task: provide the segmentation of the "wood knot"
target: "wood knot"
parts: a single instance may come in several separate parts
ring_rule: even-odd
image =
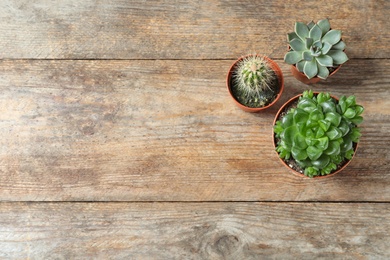
[[[202,259],[248,259],[247,250],[248,247],[246,235],[240,230],[235,228],[230,225],[225,225],[221,223],[219,227],[217,226],[209,226],[199,229],[196,236],[199,241],[199,247],[197,251],[201,252]]]
[[[83,126],[81,130],[84,135],[93,135],[95,133],[94,126],[88,125],[87,126]]]
[[[219,254],[224,255],[231,255],[238,250],[241,246],[241,244],[238,238],[239,237],[237,237],[233,235],[224,235],[222,236],[221,236],[215,241],[214,245],[215,249]]]
[[[241,254],[238,252],[242,251],[242,245],[240,241],[237,236],[231,235],[224,235],[216,239],[214,246],[214,252],[223,257],[232,256],[239,254]]]

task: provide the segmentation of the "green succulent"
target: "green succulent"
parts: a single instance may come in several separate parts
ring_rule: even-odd
[[[336,170],[338,165],[345,159],[350,160],[354,153],[354,147],[353,143],[357,143],[361,134],[358,125],[364,120],[361,115],[364,110],[362,106],[356,104],[355,96],[342,96],[338,101],[332,98],[329,93],[320,93],[316,95],[310,90],[303,92],[299,99],[296,107],[290,108],[282,118],[277,121],[274,127],[274,131],[277,142],[276,149],[282,159],[294,159],[303,170],[305,175],[311,177],[322,175],[326,175]]]
[[[267,103],[269,98],[273,96],[274,91],[271,86],[274,81],[275,81],[276,75],[267,60],[260,56],[254,55],[247,56],[237,63],[237,66],[233,74],[233,82],[238,90],[242,95],[245,101],[246,102],[252,99],[256,99],[261,104]]]
[[[341,39],[341,30],[331,30],[329,20],[327,19],[322,19],[316,23],[312,22],[305,24],[300,22],[296,22],[294,28],[294,32],[288,33],[287,37],[289,42],[290,50],[286,53],[284,58],[285,62],[292,65],[296,65],[297,69],[305,74],[310,79],[316,76],[322,79],[326,79],[329,75],[328,67],[336,67],[346,62],[348,58],[344,51],[346,45]]]

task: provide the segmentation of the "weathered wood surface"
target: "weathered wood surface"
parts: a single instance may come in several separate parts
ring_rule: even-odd
[[[294,22],[299,21],[306,22],[327,17],[331,19],[332,27],[344,31],[343,37],[348,45],[348,53],[351,58],[389,58],[390,22],[388,18],[390,11],[390,2],[386,0],[367,1],[363,0],[330,0],[320,4],[316,1],[254,1],[244,0],[174,1],[114,0],[106,1],[84,0],[61,0],[54,3],[47,0],[32,1],[28,0],[1,0],[0,5],[0,58],[35,59],[199,59],[228,59],[256,51],[266,54],[274,58],[282,58],[286,49],[286,33],[292,31]]]
[[[0,203],[0,258],[5,259],[235,259],[390,259],[390,209],[387,204],[333,203]]]
[[[368,259],[390,259],[390,206],[390,113],[389,109],[390,41],[390,0],[329,0],[320,4],[315,1],[263,1],[237,0],[182,1],[68,0],[53,1],[1,0],[0,5],[0,259]],[[350,59],[332,79],[311,88],[331,92],[336,96],[352,93],[365,108],[362,138],[355,158],[345,171],[331,178],[315,180],[296,177],[278,161],[272,145],[271,134],[274,115],[284,101],[308,88],[293,78],[283,59],[286,49],[286,33],[291,31],[295,21],[316,20],[329,17],[333,28],[342,29]],[[255,51],[277,59],[285,76],[285,93],[279,102],[267,112],[256,114],[245,113],[234,106],[226,91],[225,76],[234,58]]]
[[[390,126],[389,101],[390,62],[386,59],[350,60],[334,78],[312,88],[329,91],[338,96],[352,92],[366,109],[364,113],[363,135],[356,157],[345,171],[331,178],[320,180],[308,180],[295,176],[279,162],[273,148],[271,137],[274,115],[283,102],[308,88],[291,77],[288,66],[279,60],[286,78],[286,91],[278,104],[268,112],[257,114],[246,113],[236,108],[227,93],[225,85],[225,74],[233,61],[199,61],[195,60],[169,61],[0,61],[0,199],[4,201],[383,201],[390,201],[390,157],[389,138]]]

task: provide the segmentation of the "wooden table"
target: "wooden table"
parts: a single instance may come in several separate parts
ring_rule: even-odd
[[[390,1],[341,0],[313,1],[284,1],[218,0],[181,1],[69,0],[54,1],[2,0],[0,8],[0,259],[325,259],[390,259],[390,253],[390,59]],[[272,144],[272,123],[277,110],[285,101],[309,88],[330,92],[336,96],[354,94],[365,109],[362,136],[357,155],[344,172],[327,179],[306,179],[295,176],[279,162]],[[286,33],[292,31],[294,22],[315,20],[330,17],[332,27],[342,30],[350,59],[335,76],[322,83],[307,86],[293,78],[283,58],[286,50]],[[225,79],[228,69],[237,57],[254,52],[271,56],[281,67],[285,77],[285,91],[281,99],[268,111],[256,114],[246,113],[235,107],[226,90]]]

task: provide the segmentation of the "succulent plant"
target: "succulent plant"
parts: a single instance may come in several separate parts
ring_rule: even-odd
[[[248,55],[238,62],[235,70],[233,74],[233,83],[236,87],[238,91],[242,94],[242,98],[248,102],[248,100],[253,99],[261,105],[265,105],[274,95],[274,90],[271,86],[274,81],[275,83],[276,75],[267,61],[267,60],[260,56],[254,55]]]
[[[341,30],[330,30],[330,24],[328,19],[322,19],[316,23],[312,22],[305,24],[300,22],[296,22],[294,28],[294,32],[288,33],[287,37],[289,42],[290,50],[285,55],[284,59],[286,63],[296,66],[299,71],[304,73],[308,79],[310,79],[316,76],[322,79],[326,79],[329,75],[328,67],[336,67],[346,62],[348,58],[344,51],[346,45],[341,39]]]
[[[354,153],[354,143],[358,142],[361,135],[360,129],[357,125],[364,121],[361,115],[364,110],[362,106],[356,104],[355,96],[341,96],[338,102],[332,98],[329,93],[320,93],[316,95],[310,90],[304,92],[300,97],[296,106],[289,109],[284,116],[275,123],[274,130],[277,142],[276,149],[282,159],[288,160],[292,158],[304,171],[305,175],[311,177],[329,174],[337,169],[338,165],[346,159],[350,160]]]

